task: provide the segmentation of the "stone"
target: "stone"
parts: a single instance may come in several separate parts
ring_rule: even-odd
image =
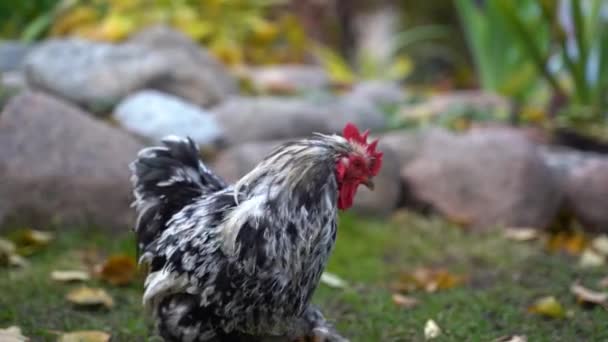
[[[275,66],[252,67],[245,70],[244,75],[245,79],[249,80],[255,90],[262,93],[281,94],[289,94],[307,91],[321,90],[329,88],[330,84],[330,79],[324,69],[318,66],[310,65],[279,65]]]
[[[245,143],[231,147],[223,151],[210,163],[211,169],[228,182],[233,184],[243,176],[253,169],[256,165],[276,147],[287,140],[273,140],[275,141],[253,142]]]
[[[564,206],[587,231],[595,233],[608,233],[608,212],[605,207],[608,202],[608,159],[605,155],[588,152],[582,152],[566,148],[548,148],[543,150],[543,158],[556,175],[565,194]]]
[[[384,153],[382,167],[378,175],[374,179],[374,189],[373,191],[363,186],[359,188],[354,201],[353,211],[359,214],[371,216],[386,217],[393,213],[402,202],[403,188],[400,173],[401,166],[399,161],[398,154],[390,148],[385,146],[380,146],[380,150]]]
[[[313,132],[326,133],[340,133],[347,122],[351,122],[363,129],[378,131],[385,127],[386,121],[382,113],[375,108],[368,102],[351,99],[333,98],[316,101],[298,98],[262,97],[233,97],[211,111],[216,115],[221,125],[225,129],[227,141],[232,144],[254,141],[274,140],[310,136]]]
[[[113,118],[125,129],[139,136],[144,137],[153,142],[160,142],[162,138],[168,135],[187,136],[191,137],[197,144],[213,146],[222,140],[223,133],[215,117],[202,109],[177,97],[154,90],[145,90],[136,93],[126,98],[115,107]]]
[[[22,72],[18,71],[9,71],[1,73],[0,78],[0,88],[7,89],[17,91],[27,88],[27,84],[24,76]]]
[[[461,135],[457,135],[441,130],[434,130],[425,139],[423,147],[415,159],[403,167],[401,173],[407,192],[406,196],[428,205],[451,220],[478,230],[486,230],[499,226],[515,228],[545,228],[552,222],[562,203],[563,193],[553,173],[543,160],[537,146],[520,135],[507,132],[477,130]]]
[[[130,205],[132,201],[129,164],[143,146],[129,135],[103,122],[95,120],[86,113],[70,104],[45,94],[27,91],[11,99],[0,116],[0,179],[0,221],[10,218],[24,223],[47,225],[51,222],[64,224],[66,228],[74,227],[88,229],[91,223],[112,231],[126,231],[134,222],[134,212]]]
[[[41,89],[82,106],[100,114],[107,114],[111,108],[128,95],[139,90],[150,88],[170,93],[201,106],[208,106],[218,103],[228,96],[237,92],[236,83],[223,67],[208,54],[201,50],[185,44],[181,40],[174,43],[160,34],[155,35],[155,31],[146,35],[142,33],[139,39],[120,44],[112,44],[88,41],[74,38],[50,40],[39,45],[28,56],[25,63],[25,70],[28,83],[33,89]],[[180,37],[176,33],[171,35]]]
[[[383,162],[383,166],[379,174],[374,178],[375,190],[371,191],[362,186],[359,189],[352,209],[359,214],[378,216],[386,216],[393,212],[400,202],[402,191],[400,184],[399,163],[395,152],[387,148],[383,148],[384,155]],[[252,142],[232,147],[224,151],[210,164],[212,169],[219,175],[232,184],[250,171],[266,156],[276,147],[286,141],[282,140],[280,141]]]
[[[428,130],[420,130],[412,131],[401,130],[397,131],[393,131],[381,134],[379,137],[379,148],[382,150],[389,148],[395,153],[400,166],[402,167],[414,160],[419,154],[424,144],[426,137],[430,134]]]
[[[373,80],[369,81],[365,81],[355,84],[348,95],[357,98],[363,98],[370,101],[377,106],[390,106],[397,105],[404,102],[407,98],[406,93],[401,89],[397,83],[377,80]]]
[[[22,64],[25,58],[32,48],[30,44],[23,43],[16,41],[4,41],[0,43],[0,72],[15,71],[22,69]]]
[[[158,90],[174,94],[200,106],[210,106],[218,103],[230,96],[238,93],[237,81],[222,64],[205,49],[198,45],[187,36],[166,26],[158,25],[144,29],[133,36],[128,42],[145,46],[152,50],[163,53],[171,64],[170,76],[162,80],[161,84],[153,83]]]

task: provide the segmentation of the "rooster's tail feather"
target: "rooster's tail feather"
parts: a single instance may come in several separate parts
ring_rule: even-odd
[[[221,190],[227,186],[224,181],[211,172],[199,159],[199,150],[195,144],[190,138],[186,139],[171,136],[161,140],[164,146],[150,147],[140,151],[137,158],[131,165],[133,186],[138,217],[135,227],[137,238],[138,251],[142,251],[148,244],[156,239],[165,228],[165,224],[173,215],[198,197]]]

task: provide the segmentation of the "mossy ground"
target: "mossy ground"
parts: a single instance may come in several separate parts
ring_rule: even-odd
[[[568,290],[576,279],[593,288],[600,278],[608,274],[606,269],[580,269],[576,258],[546,253],[539,242],[522,243],[505,240],[500,233],[468,233],[443,221],[411,215],[402,215],[389,221],[366,220],[350,216],[342,217],[337,246],[327,270],[350,282],[348,289],[333,289],[321,284],[313,300],[323,308],[327,317],[336,322],[339,329],[354,341],[422,341],[424,323],[433,318],[444,332],[436,341],[490,341],[501,336],[515,334],[526,335],[530,341],[608,341],[608,312],[600,307],[582,308]],[[57,332],[89,329],[110,331],[115,341],[148,341],[151,324],[145,320],[141,304],[141,280],[127,287],[115,287],[94,281],[87,285],[105,287],[114,297],[116,304],[112,310],[81,310],[67,303],[64,295],[74,286],[53,282],[49,277],[51,270],[74,268],[80,263],[77,250],[97,249],[106,253],[134,253],[131,236],[105,236],[100,233],[74,233],[62,229],[52,244],[29,258],[31,266],[23,270],[0,269],[0,328],[16,324],[35,341],[56,340]],[[408,310],[397,306],[391,300],[390,284],[396,280],[401,272],[412,270],[419,266],[442,266],[457,274],[466,274],[469,280],[465,285],[435,293],[412,293],[421,303]],[[553,294],[572,314],[567,319],[549,319],[528,313],[527,308],[536,298]]]

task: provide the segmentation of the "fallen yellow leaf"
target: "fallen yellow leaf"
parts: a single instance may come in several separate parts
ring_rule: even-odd
[[[533,313],[552,318],[557,318],[561,319],[566,317],[566,312],[561,304],[557,300],[554,296],[548,296],[539,299],[531,306],[528,308],[528,312]]]
[[[463,276],[452,274],[448,270],[441,268],[434,269],[421,267],[410,273],[401,274],[399,281],[394,285],[394,289],[400,292],[409,292],[419,290],[423,290],[430,293],[440,290],[450,289],[463,283],[465,279]]]
[[[8,240],[0,239],[0,266],[24,267],[28,265],[27,261],[22,257],[16,253],[16,247],[14,243]]]
[[[63,334],[59,337],[58,342],[106,342],[110,341],[111,335],[107,333],[100,331],[76,331],[72,332]]]
[[[347,282],[338,276],[332,273],[326,272],[324,272],[321,276],[321,280],[320,278],[321,283],[333,288],[344,288],[348,286]]]
[[[570,290],[577,298],[580,303],[587,303],[599,305],[606,307],[608,307],[608,293],[595,291],[586,288],[578,283],[576,283],[571,286]]]
[[[589,242],[587,238],[583,233],[579,231],[573,232],[559,232],[550,236],[548,240],[546,245],[547,249],[551,252],[565,252],[571,255],[579,255],[586,248]]]
[[[538,229],[532,228],[507,228],[504,232],[505,238],[516,241],[528,241],[536,239],[540,236]]]
[[[5,342],[23,342],[30,341],[28,340],[30,339],[23,335],[20,328],[16,326],[11,326],[11,327],[4,329],[0,329],[0,341]]]
[[[406,308],[412,308],[418,305],[419,301],[415,298],[396,293],[392,295],[392,299],[395,304],[401,307]]]
[[[426,340],[434,339],[440,336],[441,334],[441,330],[440,328],[434,320],[430,319],[426,322],[424,329],[424,335]]]
[[[580,266],[585,268],[589,268],[602,266],[606,263],[606,258],[602,255],[598,253],[593,249],[587,248],[581,255],[579,262]]]
[[[108,282],[113,285],[125,285],[131,282],[136,275],[137,269],[135,261],[132,257],[124,255],[116,255],[108,258],[99,268],[98,275],[99,273],[100,278]]]
[[[601,235],[593,239],[593,240],[591,244],[593,249],[600,254],[606,257],[608,257],[608,236],[606,235]]]
[[[68,301],[79,306],[103,306],[107,308],[113,307],[114,303],[112,298],[104,289],[98,288],[81,287],[73,290],[68,293],[66,297]]]
[[[51,279],[56,281],[63,282],[69,282],[86,281],[90,279],[88,272],[77,270],[64,270],[66,271],[60,270],[62,271],[51,271]]]
[[[48,245],[53,239],[53,233],[47,232],[31,229],[25,229],[18,232],[14,239],[15,244],[17,248],[18,253],[22,255],[29,255]]]

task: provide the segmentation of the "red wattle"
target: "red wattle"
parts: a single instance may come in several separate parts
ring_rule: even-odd
[[[345,182],[340,185],[339,195],[338,202],[338,207],[340,210],[344,210],[348,209],[352,206],[355,195],[359,182]]]

